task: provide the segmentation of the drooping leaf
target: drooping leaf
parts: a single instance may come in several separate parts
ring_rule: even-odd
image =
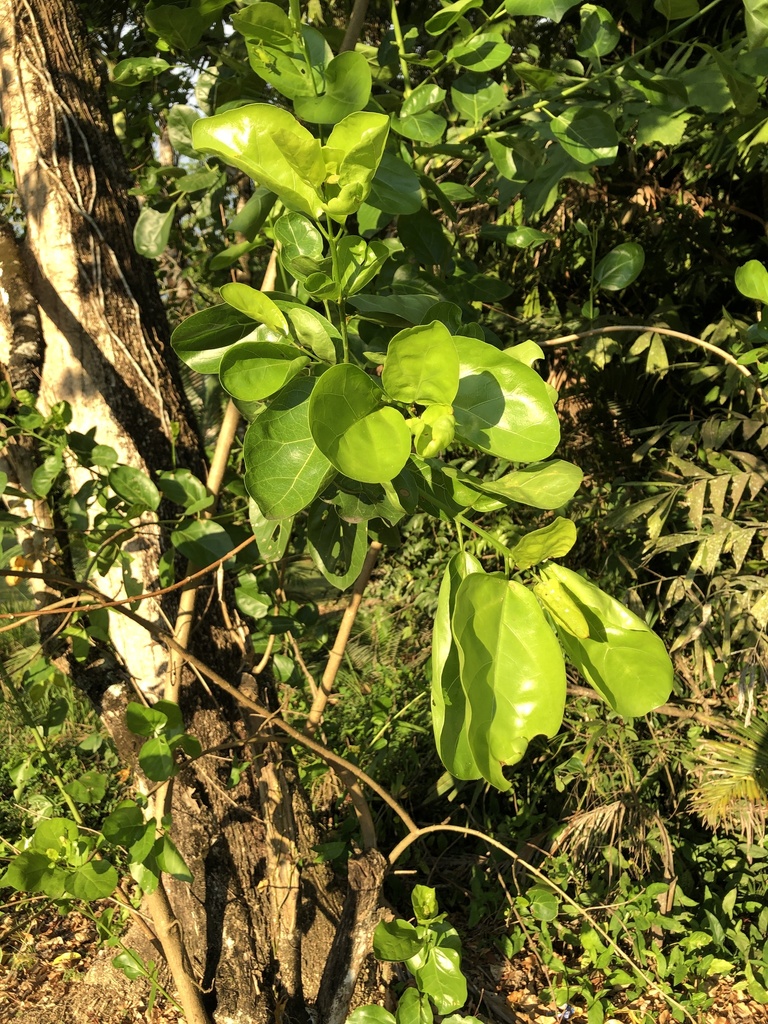
[[[220,290],[221,296],[227,304],[252,319],[265,324],[274,331],[282,333],[287,333],[288,325],[284,315],[271,299],[262,292],[242,283],[231,282],[223,286]]]
[[[417,175],[409,165],[399,157],[388,151],[383,153],[382,158],[371,184],[370,192],[366,201],[371,206],[390,214],[412,214],[421,209],[422,203],[421,187]]]
[[[559,589],[536,588],[536,595],[551,615],[566,653],[585,678],[618,713],[626,717],[642,716],[667,701],[672,688],[673,672],[671,662],[661,639],[640,619],[619,602],[580,575],[556,563],[550,563],[540,572],[544,583],[552,580],[559,584]],[[561,592],[572,605],[562,606]]]
[[[428,994],[438,1013],[442,1015],[458,1010],[467,1002],[467,982],[460,966],[460,954],[458,950],[437,945],[430,950],[423,965],[411,967],[420,989]]]
[[[510,787],[502,772],[503,764],[516,764],[523,756],[531,739],[538,734],[553,737],[560,727],[564,709],[566,684],[564,664],[558,643],[531,591],[519,583],[480,573],[470,573],[461,582],[456,593],[452,622],[452,631],[459,655],[460,676],[469,714],[467,733],[470,751],[483,778],[502,791]]]
[[[154,259],[160,257],[167,247],[176,211],[176,206],[174,202],[167,210],[162,211],[146,205],[142,208],[135,226],[133,234],[134,245],[138,253],[147,258]]]
[[[319,501],[310,511],[307,526],[307,539],[310,552],[315,563],[328,581],[340,589],[344,589],[355,581],[362,568],[367,548],[367,531],[364,523],[350,523],[340,518],[335,507]]]
[[[515,566],[519,569],[527,569],[548,559],[562,557],[570,551],[576,541],[577,533],[576,527],[572,520],[558,517],[553,522],[542,528],[528,532],[514,545],[512,556]]]
[[[459,658],[451,627],[458,587],[469,572],[482,572],[482,566],[474,557],[464,552],[459,552],[451,558],[442,578],[432,634],[432,654],[431,699],[432,721],[437,750],[442,762],[450,773],[460,779],[477,779],[483,776],[475,761],[469,743],[468,733],[469,719],[467,701],[461,684]]]
[[[413,925],[401,919],[397,919],[393,921],[381,921],[376,927],[373,939],[373,951],[377,959],[395,962],[401,962],[409,959],[417,954],[424,944],[424,940]]]

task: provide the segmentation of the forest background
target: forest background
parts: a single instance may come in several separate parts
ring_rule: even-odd
[[[0,4],[3,217],[0,244],[3,296],[2,726],[3,954],[9,1021],[124,1020],[181,1007],[189,1022],[336,1019],[398,1024],[472,1012],[487,1020],[728,1020],[766,1012],[768,989],[766,629],[768,618],[765,376],[768,365],[766,239],[768,4],[675,0],[602,6],[557,0],[281,5],[203,0],[139,3],[3,0]],[[534,589],[572,664],[560,687],[556,655],[538,652],[540,683],[528,718],[501,710],[520,650],[501,649],[452,747],[429,718],[436,664],[427,657],[433,628],[468,665],[479,641],[468,597],[461,627],[446,606],[476,586],[478,622],[501,572],[511,576],[518,615]],[[33,972],[35,931],[49,905],[93,927],[104,948],[84,984],[70,959],[59,960],[54,1005],[22,1003],[10,993]],[[595,628],[559,558],[633,611],[630,627],[603,596],[600,623],[643,638],[620,664],[618,697],[576,642]],[[441,364],[456,345],[505,392],[504,424],[465,402],[444,381],[429,395],[408,362],[413,338]],[[277,489],[285,440],[268,416],[308,406],[305,381],[339,401],[298,435],[307,464]],[[642,622],[664,639],[676,668],[671,698],[647,667],[656,650]],[[489,349],[513,351],[527,409],[508,413],[514,391]],[[400,917],[375,943],[383,974],[368,952],[382,901]],[[488,737],[494,724],[517,745],[499,758]],[[501,596],[493,621],[505,626],[510,612]],[[335,425],[341,394],[354,412]]]

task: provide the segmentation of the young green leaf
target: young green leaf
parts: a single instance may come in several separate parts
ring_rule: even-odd
[[[226,303],[250,318],[265,324],[274,331],[285,334],[288,330],[288,326],[285,316],[272,300],[263,292],[242,283],[231,282],[223,286],[220,290],[221,296]]]
[[[401,962],[409,959],[419,952],[424,944],[424,940],[415,927],[402,919],[397,919],[393,921],[381,921],[376,927],[373,939],[373,951],[377,959],[395,962]]]
[[[219,368],[219,378],[222,386],[233,398],[248,402],[262,400],[276,393],[310,363],[310,359],[292,344],[244,341],[229,348],[223,356]]]
[[[297,97],[294,103],[295,112],[302,120],[321,125],[337,124],[350,114],[363,110],[370,98],[372,79],[367,59],[362,53],[352,50],[339,53],[322,70],[322,85],[317,95]]]
[[[512,550],[512,559],[517,569],[527,569],[548,559],[562,557],[570,551],[576,541],[577,533],[576,527],[572,520],[558,517],[553,522],[542,528],[528,532],[517,543]]]
[[[628,242],[617,246],[601,259],[595,269],[595,281],[599,287],[607,291],[617,291],[623,289],[636,280],[643,268],[645,260],[645,254],[642,246],[638,243]]]
[[[761,261],[753,259],[738,267],[735,273],[735,286],[741,294],[762,304],[768,304],[768,271]]]
[[[171,340],[174,349],[181,360],[192,369],[201,374],[217,373],[223,354],[234,344],[247,338],[255,332],[256,328],[253,318],[226,304],[220,304],[191,315],[174,330]]]
[[[550,563],[540,572],[544,581],[557,583],[580,612],[580,620],[589,630],[585,637],[583,627],[575,631],[573,616],[552,603],[551,593],[547,589],[536,590],[536,596],[552,615],[558,634],[568,656],[585,678],[618,713],[626,717],[641,716],[666,702],[672,689],[673,668],[663,642],[646,624],[624,606],[578,574],[555,563]]]

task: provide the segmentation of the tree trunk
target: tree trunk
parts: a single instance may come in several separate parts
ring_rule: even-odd
[[[91,57],[74,0],[0,0],[0,107],[3,125],[10,129],[10,149],[25,226],[23,262],[5,320],[3,361],[13,385],[38,391],[43,408],[66,399],[74,413],[69,429],[85,433],[95,427],[97,442],[115,447],[121,461],[154,474],[181,464],[204,479],[204,455],[169,347],[168,326],[151,265],[136,254],[131,238],[137,210],[106,104],[104,73]],[[154,900],[156,933],[182,939],[181,955],[198,1006],[196,1021],[210,1016],[220,1024],[260,1024],[285,1009],[286,1019],[307,1020],[305,1005],[315,1001],[344,903],[327,866],[305,866],[317,837],[286,747],[278,749],[266,739],[253,754],[256,768],[229,791],[221,758],[210,753],[183,769],[173,784],[173,837],[194,875],[193,884],[167,883],[174,920],[167,917],[162,895]],[[126,730],[123,712],[133,686],[159,695],[170,658],[155,629],[151,633],[125,616],[113,616],[116,658],[103,650],[85,665],[69,664],[75,680],[95,700],[123,758],[135,766],[135,738]],[[188,727],[205,748],[240,742],[264,721],[246,720],[228,696],[210,693],[191,676],[185,680],[180,701]],[[383,866],[361,872],[344,914],[360,924],[352,952],[337,941],[319,1002],[329,1008],[335,990],[334,971],[350,990],[350,962],[359,965],[375,916]],[[195,624],[196,648],[237,686],[237,647],[211,612]],[[142,537],[132,542],[133,573],[147,592],[155,588],[163,542],[157,522],[148,521]],[[157,627],[175,616],[173,600],[142,604],[142,615]],[[14,259],[12,232],[0,233],[0,271]],[[260,703],[276,708],[271,684],[259,682]],[[115,597],[124,592],[120,579],[103,582]],[[76,1001],[68,1011],[74,1019],[81,1012]]]

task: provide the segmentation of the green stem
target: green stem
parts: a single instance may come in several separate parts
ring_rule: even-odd
[[[76,824],[81,826],[83,822],[82,817],[70,795],[65,790],[63,781],[40,733],[40,729],[34,722],[15,685],[0,662],[0,677],[4,685],[10,694],[26,727],[30,730],[35,743],[43,757],[54,782],[59,790]]]
[[[397,0],[391,0],[390,5],[390,16],[398,49],[400,67],[404,82],[404,87],[403,94],[406,99],[410,95],[411,89],[410,78],[407,63],[404,58],[405,48],[404,40],[397,10]]]
[[[490,544],[506,559],[512,557],[512,551],[486,531],[474,523],[465,518],[462,514],[455,518],[455,523],[463,525],[480,536]]]
[[[339,314],[339,326],[342,338],[343,350],[343,362],[350,363],[349,341],[347,327],[345,305],[345,297],[341,288],[341,274],[338,260],[337,239],[334,233],[333,226],[329,219],[328,224],[328,236],[334,282],[339,286],[338,310]]]

